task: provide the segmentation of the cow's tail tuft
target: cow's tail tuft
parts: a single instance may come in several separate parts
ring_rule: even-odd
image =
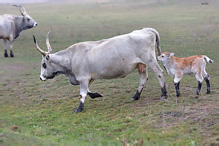
[[[157,47],[158,51],[158,56],[160,56],[162,52],[161,51],[160,42],[160,38],[159,34],[155,29],[151,28],[148,29],[153,32],[156,36]]]
[[[211,63],[215,62],[214,61],[210,59],[210,58],[205,55],[202,57],[204,58],[206,62]]]

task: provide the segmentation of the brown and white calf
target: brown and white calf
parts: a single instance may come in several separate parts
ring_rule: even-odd
[[[174,78],[174,83],[176,91],[176,96],[179,97],[180,95],[179,87],[180,81],[185,74],[194,74],[196,78],[198,81],[198,87],[196,93],[198,96],[201,89],[202,84],[203,80],[205,80],[207,85],[207,94],[211,93],[210,92],[210,81],[209,83],[210,77],[205,70],[206,66],[206,62],[211,63],[213,63],[213,60],[212,60],[205,55],[201,55],[191,56],[186,58],[182,58],[174,57],[174,53],[164,52],[158,58],[158,60],[162,62],[162,63],[166,69],[167,73],[172,77]]]

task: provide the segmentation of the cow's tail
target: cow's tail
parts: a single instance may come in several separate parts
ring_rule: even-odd
[[[214,61],[210,59],[210,58],[205,55],[203,55],[203,59],[204,58],[206,62],[211,63],[215,62]]]
[[[162,52],[161,51],[160,42],[160,38],[159,34],[155,29],[151,28],[148,29],[153,32],[156,36],[156,40],[158,52],[158,56],[160,56]]]

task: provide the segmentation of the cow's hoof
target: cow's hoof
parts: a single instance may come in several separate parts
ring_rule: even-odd
[[[14,57],[14,55],[11,49],[10,51],[10,57]]]
[[[8,53],[7,52],[3,54],[5,55],[3,56],[8,57]]]
[[[206,94],[210,94],[210,91],[207,91]]]
[[[78,113],[82,111],[84,109],[80,108],[76,108],[78,109],[74,110],[74,113]]]
[[[160,100],[164,100],[168,98],[167,97],[165,94],[165,96],[161,96],[160,99]]]
[[[81,112],[83,110],[84,104],[83,102],[80,102],[79,107],[73,112],[76,113]]]
[[[139,100],[140,96],[140,94],[138,90],[137,90],[136,94],[131,98],[131,101]]]
[[[90,93],[86,93],[93,99],[100,97],[104,97],[100,94],[98,93],[94,93],[88,92]]]
[[[178,97],[182,94],[179,93],[177,93],[176,96]]]
[[[134,101],[139,100],[139,97],[133,96],[135,97],[132,97],[130,101]]]

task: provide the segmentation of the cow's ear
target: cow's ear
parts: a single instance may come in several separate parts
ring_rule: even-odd
[[[45,54],[47,55],[45,56],[47,60],[50,60],[50,58],[49,54]]]
[[[172,53],[170,53],[170,56],[174,56],[175,55],[172,51]]]

